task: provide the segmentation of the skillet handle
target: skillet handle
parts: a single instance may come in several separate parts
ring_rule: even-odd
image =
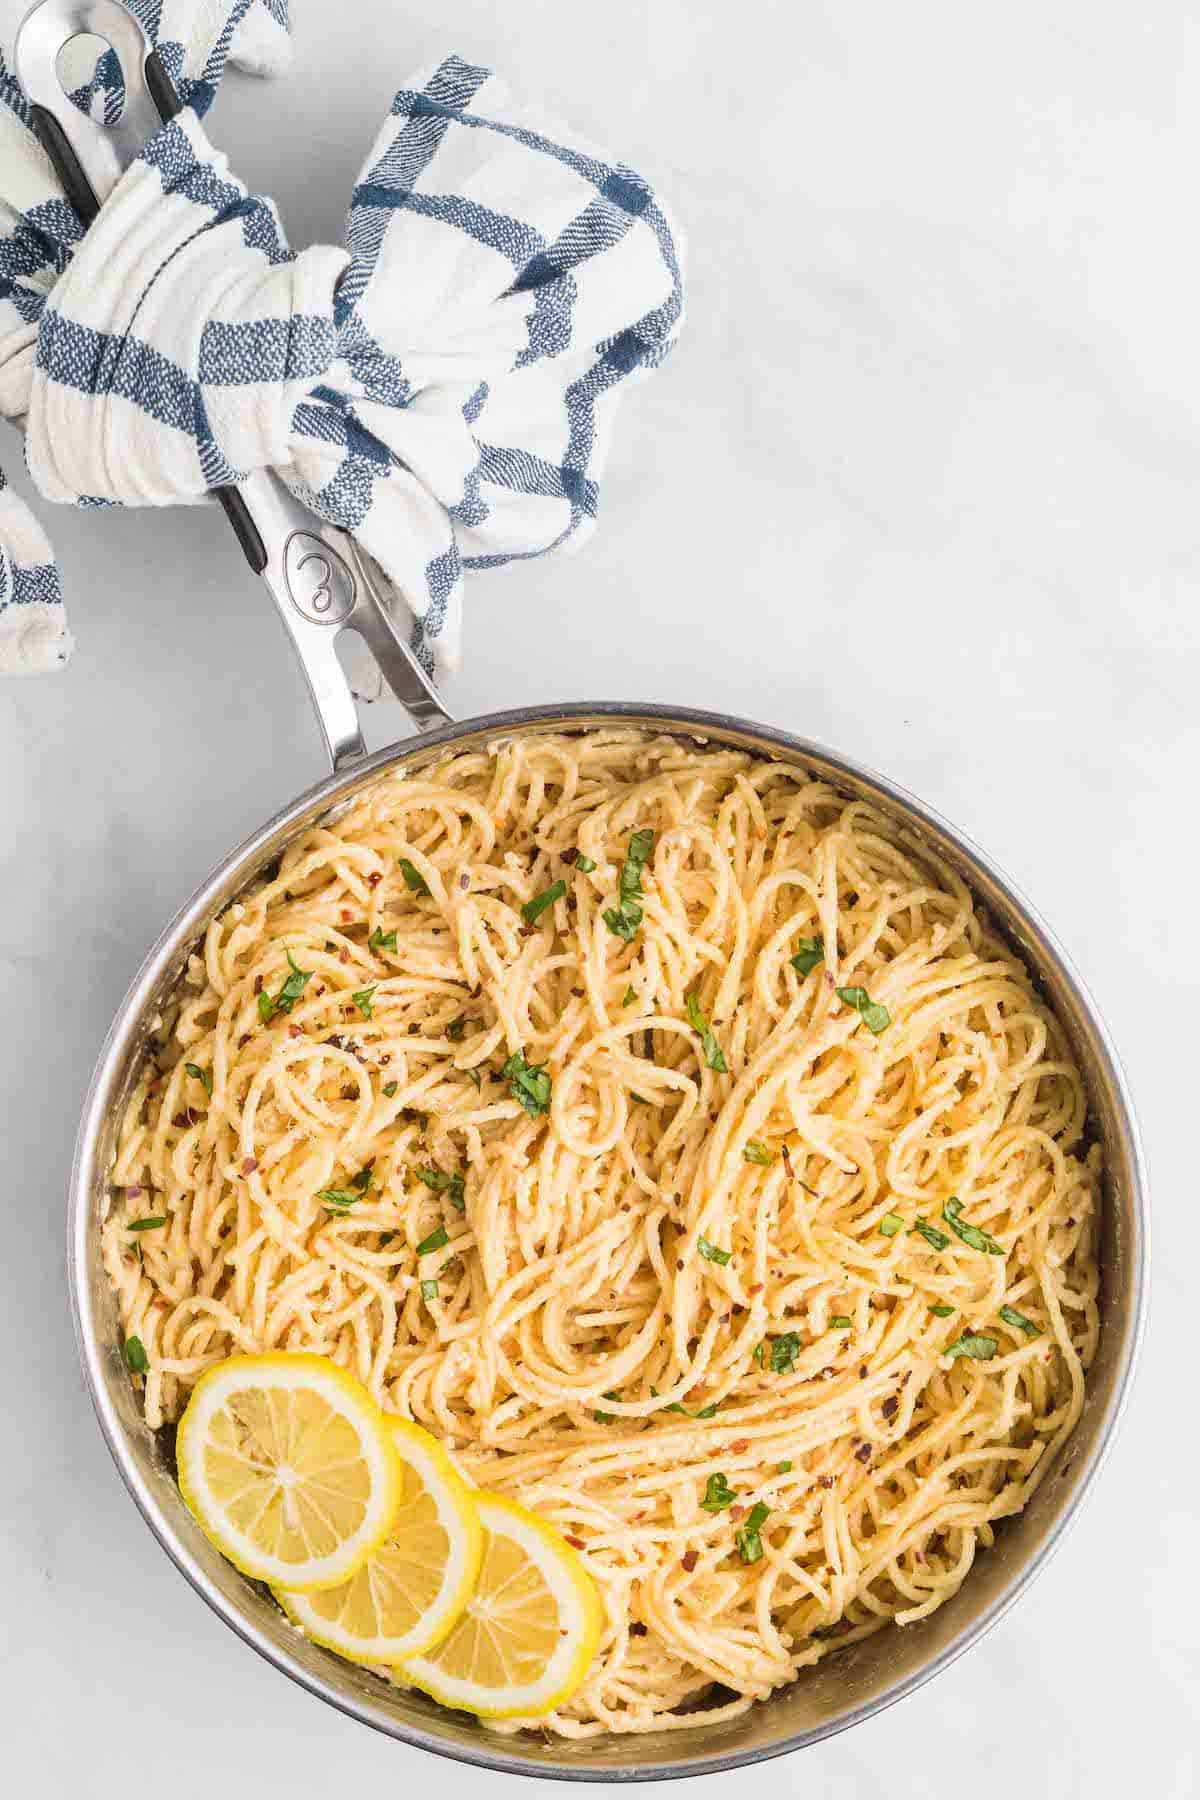
[[[366,755],[352,690],[337,655],[336,642],[343,630],[353,629],[365,640],[384,678],[418,729],[450,721],[451,715],[394,622],[387,600],[396,593],[378,566],[360,550],[348,533],[319,523],[272,471],[255,471],[236,486],[215,490],[251,568],[269,590],[302,668],[334,771]],[[87,226],[154,130],[181,109],[170,79],[138,20],[117,0],[40,0],[23,19],[14,45],[14,69],[32,107],[34,127],[73,205]],[[57,70],[58,55],[71,38],[83,32],[106,40],[118,59],[126,92],[121,118],[115,126],[103,125],[81,112],[64,91]]]

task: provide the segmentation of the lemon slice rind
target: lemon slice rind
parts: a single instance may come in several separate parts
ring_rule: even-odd
[[[403,1482],[403,1494],[396,1520],[376,1550],[347,1582],[317,1594],[277,1588],[274,1594],[287,1615],[312,1640],[352,1661],[369,1665],[392,1665],[409,1656],[429,1652],[446,1637],[463,1611],[474,1588],[483,1551],[484,1535],[472,1494],[437,1440],[422,1428],[408,1421],[389,1418],[386,1422],[401,1465],[414,1470],[424,1490],[433,1501],[437,1519],[448,1540],[449,1553],[441,1585],[434,1600],[406,1633],[365,1636],[346,1629],[336,1617],[329,1617],[329,1606],[349,1584],[372,1579],[373,1564],[386,1568],[390,1540],[394,1540],[397,1526],[403,1531],[410,1484],[406,1470]]]
[[[580,1558],[555,1529],[520,1505],[495,1493],[479,1492],[473,1496],[481,1524],[488,1535],[511,1540],[537,1570],[557,1609],[557,1639],[538,1679],[504,1686],[485,1686],[453,1671],[452,1662],[467,1621],[460,1621],[460,1631],[452,1630],[434,1656],[411,1656],[397,1673],[445,1706],[487,1718],[542,1717],[564,1703],[580,1686],[597,1648],[603,1617],[598,1591]],[[488,1559],[486,1546],[479,1587],[466,1609],[468,1616],[489,1602],[486,1590]]]
[[[209,1541],[238,1569],[251,1578],[303,1592],[338,1585],[352,1576],[386,1535],[400,1499],[401,1470],[382,1414],[360,1383],[325,1356],[303,1352],[230,1357],[206,1371],[195,1386],[178,1429],[176,1445],[178,1481],[182,1495]],[[205,1466],[206,1452],[213,1447],[212,1428],[230,1397],[240,1391],[301,1394],[306,1390],[317,1394],[331,1414],[350,1424],[370,1482],[360,1524],[327,1553],[298,1564],[275,1556],[232,1522],[211,1489]]]

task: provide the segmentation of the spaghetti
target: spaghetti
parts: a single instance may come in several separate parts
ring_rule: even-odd
[[[315,1349],[353,1370],[385,1407],[436,1431],[471,1480],[532,1505],[582,1548],[607,1606],[607,1630],[586,1682],[546,1725],[567,1737],[688,1726],[739,1712],[839,1646],[930,1613],[957,1590],[999,1519],[1022,1510],[1078,1416],[1097,1338],[1099,1149],[1086,1143],[1086,1094],[1063,1032],[954,872],[894,822],[791,765],[635,730],[521,735],[384,778],[288,848],[280,866],[211,924],[123,1117],[103,1249],[127,1334],[138,1342],[150,1426],[176,1419],[204,1368],[236,1351]]]

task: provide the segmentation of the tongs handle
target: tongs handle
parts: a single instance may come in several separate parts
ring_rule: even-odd
[[[388,685],[419,728],[448,721],[450,714],[394,623],[383,596],[390,584],[345,531],[319,523],[272,471],[260,470],[216,492],[250,565],[271,594],[303,669],[333,768],[339,769],[366,755],[354,698],[334,645],[347,627],[362,634]],[[117,0],[39,0],[21,23],[14,48],[14,71],[31,103],[34,127],[73,206],[87,226],[152,134],[181,109],[171,80],[139,21]],[[64,90],[56,67],[63,47],[80,33],[104,38],[117,56],[125,91],[120,120],[114,125],[102,124],[80,111]]]

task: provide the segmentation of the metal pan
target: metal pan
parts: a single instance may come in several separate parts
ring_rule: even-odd
[[[990,860],[954,827],[888,780],[811,741],[744,720],[684,708],[607,703],[531,708],[453,723],[391,623],[383,579],[344,536],[321,527],[266,477],[241,487],[254,566],[263,576],[305,666],[335,773],[296,800],[228,856],[164,931],[134,980],[101,1051],[79,1129],[69,1202],[71,1298],[83,1367],[105,1439],[132,1497],[163,1548],[199,1594],[239,1636],[289,1677],[347,1714],[403,1741],[483,1768],[580,1780],[660,1779],[734,1768],[816,1742],[869,1717],[943,1670],[998,1620],[1048,1560],[1097,1475],[1127,1397],[1145,1307],[1147,1218],[1143,1160],[1126,1084],[1104,1025],[1068,957],[1036,913]],[[334,814],[380,776],[515,732],[579,731],[615,725],[649,728],[792,763],[883,809],[904,833],[947,859],[969,884],[993,923],[1025,960],[1069,1034],[1086,1076],[1093,1127],[1105,1150],[1100,1345],[1077,1430],[1023,1515],[1001,1525],[994,1548],[979,1559],[961,1591],[933,1616],[903,1630],[891,1628],[834,1656],[740,1718],[687,1731],[548,1744],[532,1734],[502,1737],[416,1693],[404,1693],[302,1638],[261,1587],[245,1579],[208,1544],[182,1501],[174,1478],[171,1434],[148,1431],[124,1364],[116,1304],[101,1263],[99,1228],[105,1213],[116,1126],[154,1027],[204,929],[297,835]],[[120,168],[100,128],[87,125],[44,78],[66,36],[87,29],[117,42],[127,89],[127,117],[149,117],[136,92],[150,49],[116,0],[45,0],[23,30],[16,63],[27,90],[59,124],[66,147],[47,129],[52,152],[103,197]],[[339,631],[363,628],[385,675],[423,735],[366,758],[351,695],[333,648]]]

